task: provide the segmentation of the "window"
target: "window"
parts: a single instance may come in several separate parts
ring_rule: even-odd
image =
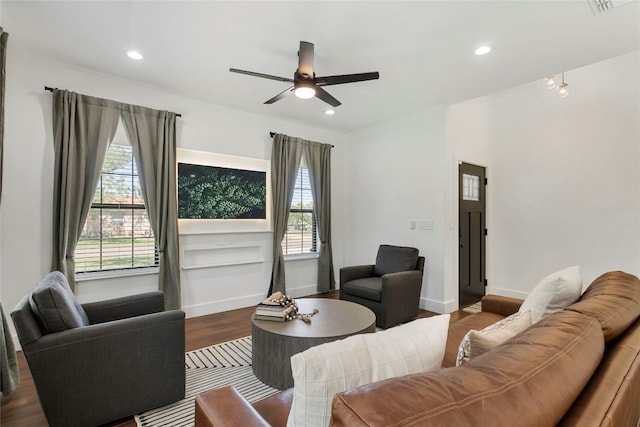
[[[77,273],[132,269],[158,266],[158,257],[151,228],[143,199],[132,148],[126,140],[122,142],[113,142],[108,149],[92,203],[74,255]]]
[[[479,201],[480,187],[480,179],[478,176],[463,174],[463,200],[475,201]]]
[[[297,174],[293,197],[290,210],[286,233],[282,241],[283,255],[298,255],[318,252],[317,226],[315,216],[313,212],[313,200],[310,186],[309,173],[307,167],[303,163],[299,169]]]

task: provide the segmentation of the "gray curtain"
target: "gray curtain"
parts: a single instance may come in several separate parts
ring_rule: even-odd
[[[0,27],[0,203],[1,201],[3,168],[3,155],[4,133],[4,118],[5,82],[6,52],[8,37],[8,33],[3,31],[2,27]]]
[[[320,243],[320,252],[318,262],[318,292],[326,292],[335,289],[335,281],[332,254],[331,229],[331,145],[307,141],[304,145],[304,154],[308,168],[312,194],[314,202],[314,213],[316,218]]]
[[[15,349],[11,336],[2,305],[0,303],[0,316],[2,325],[0,331],[0,391],[3,395],[3,400],[11,395],[19,384],[20,378]],[[6,54],[8,35],[0,26],[0,201],[2,189],[4,125],[5,74]]]
[[[15,349],[7,321],[1,303],[0,305],[0,315],[2,324],[0,330],[0,390],[3,395],[3,400],[9,397],[16,389],[20,381],[20,376]]]
[[[139,178],[152,229],[154,233],[158,250],[160,267],[159,288],[165,293],[165,309],[179,309],[181,305],[179,258],[179,249],[176,174],[176,113],[154,110],[146,107],[123,105],[122,118],[131,143],[138,170]]]
[[[120,110],[118,103],[62,90],[54,89],[53,94],[54,181],[53,214],[53,252],[51,270],[59,270],[66,276],[71,288],[75,290],[75,263],[73,257],[76,246],[84,225],[93,197],[109,143],[113,139],[119,119]]]
[[[285,234],[298,170],[302,152],[302,144],[304,140],[280,134],[276,134],[273,139],[271,159],[272,203],[273,239],[273,259],[272,276],[269,290],[269,294],[278,291],[286,294],[284,259],[281,244]]]

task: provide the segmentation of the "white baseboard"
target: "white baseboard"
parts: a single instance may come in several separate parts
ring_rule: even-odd
[[[181,308],[185,313],[185,318],[190,318],[237,309],[251,306],[257,304],[265,298],[264,294],[256,294],[252,295],[218,301],[213,301],[200,304],[188,305]]]
[[[490,294],[508,297],[516,298],[525,300],[524,299],[527,297],[528,293],[520,291],[517,291],[489,286],[486,289],[486,294]]]
[[[436,313],[449,313],[454,311],[458,309],[458,308],[454,300],[442,301],[438,301],[426,298],[420,298],[419,308]]]
[[[18,338],[17,335],[11,335],[11,338],[14,344],[15,350],[16,351],[22,351],[21,346]]]
[[[318,294],[317,288],[316,284],[309,285],[295,288],[288,288],[286,294],[294,298],[299,298],[316,294]]]
[[[456,300],[439,301],[421,297],[419,307],[426,310],[438,313],[450,313],[459,309]],[[491,294],[521,299],[523,300],[527,297],[527,293],[520,291],[516,291],[507,289],[492,287],[486,287],[486,294]]]

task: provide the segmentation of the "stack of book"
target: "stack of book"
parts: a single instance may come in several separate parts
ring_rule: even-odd
[[[297,307],[294,300],[278,292],[258,304],[255,312],[254,319],[259,320],[275,321],[282,322],[286,320],[290,320],[296,317],[298,308]]]

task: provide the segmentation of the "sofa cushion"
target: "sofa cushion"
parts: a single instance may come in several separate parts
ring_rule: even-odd
[[[491,312],[482,311],[465,317],[450,324],[449,328],[445,353],[443,360],[442,367],[455,367],[460,344],[465,335],[472,329],[480,330],[505,318],[505,316]]]
[[[640,417],[640,322],[635,322],[616,342],[609,346],[598,368],[585,388],[557,427],[582,427],[596,424],[602,426],[607,425],[612,427],[625,426],[635,426]]]
[[[578,301],[567,309],[596,318],[600,322],[607,343],[617,338],[629,328],[640,316],[640,279],[633,275],[619,271],[605,273],[598,277],[585,291]]]
[[[88,325],[89,323],[86,313],[75,297],[69,286],[65,276],[60,272],[57,271],[47,274],[31,292],[29,300],[31,308],[42,329],[43,334],[47,334]]]
[[[555,426],[581,393],[600,363],[604,350],[603,334],[596,319],[573,312],[563,311],[544,319],[490,352],[472,359],[463,366],[409,375],[374,383],[336,394],[333,401],[331,425],[335,427],[382,426],[479,426],[488,425],[500,427],[523,426]]]
[[[523,331],[532,325],[531,316],[531,312],[528,310],[523,312],[518,312],[491,325],[481,330],[470,330],[461,341],[456,362],[457,366],[494,348]]]
[[[342,291],[347,294],[371,300],[381,302],[381,297],[382,279],[379,277],[370,277],[368,278],[358,279],[347,282],[342,285]]]
[[[385,274],[403,271],[407,271],[416,269],[419,253],[418,249],[410,247],[405,247],[389,245],[380,245],[377,255],[374,270],[374,275],[381,276]]]
[[[531,310],[532,323],[536,323],[543,318],[560,311],[576,301],[579,298],[582,291],[582,281],[578,265],[555,272],[542,279],[533,289],[526,298],[519,310],[521,312]]]
[[[335,394],[345,390],[385,379],[439,368],[443,358],[450,316],[446,314],[416,320],[400,326],[376,333],[357,335],[341,340],[316,346],[290,357],[294,383],[294,396],[287,426],[329,426],[332,399]]]

